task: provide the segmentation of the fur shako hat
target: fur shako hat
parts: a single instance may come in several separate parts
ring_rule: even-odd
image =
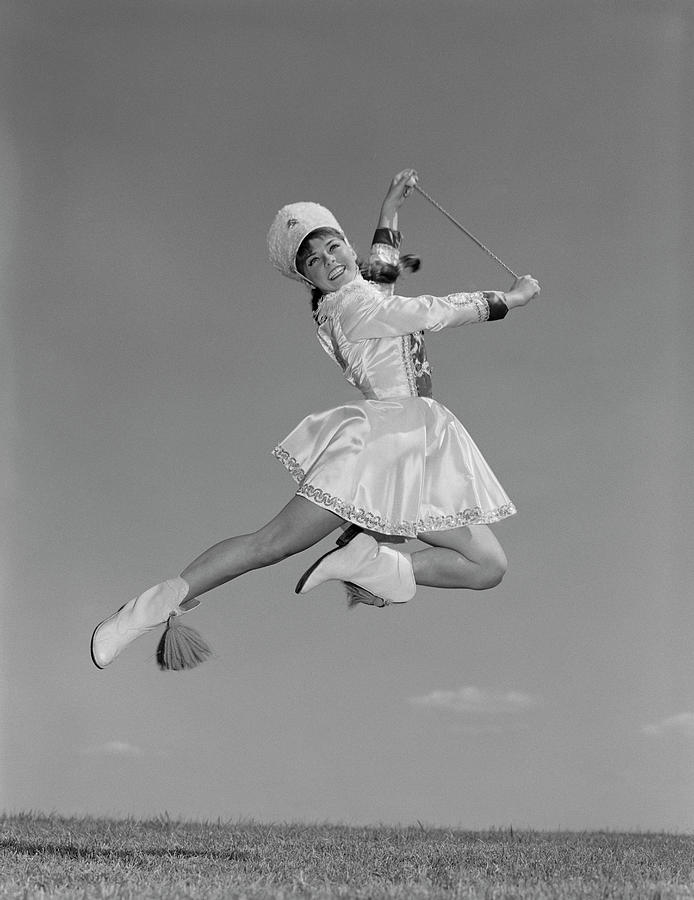
[[[268,233],[268,248],[270,261],[283,275],[306,284],[311,284],[296,269],[296,255],[302,242],[309,234],[317,229],[325,227],[333,228],[344,236],[344,231],[334,216],[327,208],[312,202],[300,202],[284,206],[276,215]]]

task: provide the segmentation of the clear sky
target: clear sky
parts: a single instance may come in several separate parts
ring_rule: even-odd
[[[692,600],[692,336],[693,6],[684,0],[323,0],[102,0],[0,3],[0,389],[2,401],[2,809],[100,814],[175,815],[202,818],[439,824],[478,827],[693,829],[694,823],[694,604]],[[102,673],[89,660],[89,639],[95,623],[144,588],[175,574],[211,542],[260,526],[292,496],[293,484],[270,450],[303,416],[354,396],[315,340],[304,289],[277,276],[266,261],[265,234],[277,207],[303,198],[331,206],[357,246],[365,251],[388,180],[405,165],[417,167],[424,187],[513,267],[540,279],[543,299],[500,322],[447,332],[428,341],[436,395],[463,420],[520,511],[495,529],[511,562],[504,584],[488,593],[421,591],[405,608],[347,610],[336,585],[296,598],[292,586],[322,547],[214,591],[188,620],[214,644],[215,658],[190,674],[160,673],[153,660],[156,638],[144,638]],[[401,284],[401,293],[507,288],[507,276],[417,194],[402,211],[405,249],[423,255],[422,271]]]

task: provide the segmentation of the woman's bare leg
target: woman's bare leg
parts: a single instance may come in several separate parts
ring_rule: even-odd
[[[432,545],[429,549],[413,552],[412,557],[413,568],[417,584],[445,588],[464,588],[476,590],[484,590],[498,585],[506,572],[507,562],[503,549],[489,527],[485,525],[472,525],[449,530],[430,532],[418,536],[419,540]]]
[[[198,603],[197,596],[249,570],[269,565],[307,548],[326,536],[344,522],[340,517],[296,495],[273,520],[254,533],[227,539],[208,549],[185,569],[180,578],[161,582],[127,603],[97,626],[92,635],[91,646],[92,659],[96,666],[102,669],[111,664],[128,645],[158,625],[164,624],[172,616],[195,607]]]
[[[296,494],[276,517],[256,532],[226,539],[212,546],[193,561],[180,575],[191,586],[185,601],[190,600],[248,571],[273,564],[310,547],[328,535],[344,522],[341,517]]]

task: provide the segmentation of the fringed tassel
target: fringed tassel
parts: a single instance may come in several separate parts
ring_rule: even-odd
[[[350,582],[342,582],[345,586],[350,609],[360,604],[365,604],[377,607],[383,607],[389,605],[389,602],[383,598],[372,593],[360,586]]]
[[[366,279],[381,284],[393,284],[404,272],[415,273],[421,268],[421,258],[410,253],[400,256],[398,263],[389,263],[379,260],[372,261],[364,267],[362,274]]]
[[[177,671],[194,668],[209,658],[212,654],[211,648],[196,630],[190,627],[179,623],[179,616],[173,614],[168,620],[166,628],[157,647],[156,658],[160,669]]]

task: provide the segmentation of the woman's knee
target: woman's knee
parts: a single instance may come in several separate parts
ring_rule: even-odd
[[[508,566],[506,555],[501,547],[497,546],[488,549],[480,561],[481,589],[489,589],[498,586],[505,576]]]

